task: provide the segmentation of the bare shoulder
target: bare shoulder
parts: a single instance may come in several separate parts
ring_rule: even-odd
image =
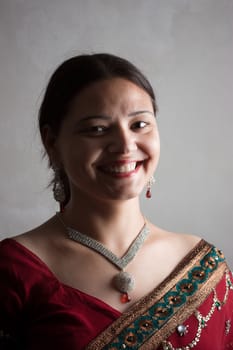
[[[194,248],[202,239],[201,237],[191,234],[182,233],[170,232],[171,235],[175,245],[175,243],[179,246],[185,250],[189,251],[190,250]]]
[[[60,229],[59,225],[56,224],[56,219],[55,221],[53,217],[41,225],[29,231],[25,232],[13,237],[12,238],[19,243],[43,259],[47,254],[50,250],[53,242],[59,242],[59,239],[57,239],[59,236],[62,237],[62,232]]]
[[[51,230],[53,218],[50,219],[39,226],[32,229],[26,232],[21,233],[11,238],[21,243],[26,243],[33,242],[37,240],[42,239],[46,237],[48,232]]]
[[[155,245],[159,245],[163,251],[165,251],[171,254],[176,256],[178,260],[182,258],[190,252],[202,239],[201,237],[191,234],[180,233],[168,231],[157,227],[153,225],[151,225],[152,240],[153,240]]]

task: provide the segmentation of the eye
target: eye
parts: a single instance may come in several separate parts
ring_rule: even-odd
[[[144,121],[139,121],[135,122],[132,126],[132,129],[143,129],[149,125],[149,123]]]
[[[108,128],[106,126],[100,125],[93,125],[95,126],[90,126],[85,128],[81,130],[81,133],[93,136],[97,136],[102,135],[106,132]]]
[[[97,133],[101,133],[105,131],[107,128],[105,126],[97,125],[98,126],[94,126],[90,127],[90,131]]]

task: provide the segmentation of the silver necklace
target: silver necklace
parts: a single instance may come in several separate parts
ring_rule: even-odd
[[[145,224],[135,239],[131,244],[126,252],[122,258],[117,257],[114,253],[107,248],[101,243],[85,234],[67,226],[62,219],[60,214],[57,212],[57,217],[62,224],[66,230],[69,238],[93,250],[101,255],[107,259],[111,263],[121,271],[113,278],[113,284],[117,290],[121,293],[121,302],[124,303],[128,302],[131,300],[128,293],[134,289],[135,285],[135,280],[133,276],[124,270],[127,266],[133,259],[138,251],[140,249],[149,233],[149,229]]]

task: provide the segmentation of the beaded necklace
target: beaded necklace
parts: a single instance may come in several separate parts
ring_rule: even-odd
[[[123,303],[129,302],[131,299],[128,293],[134,289],[135,285],[135,280],[133,276],[124,270],[127,266],[133,259],[138,251],[142,246],[149,233],[149,228],[144,224],[142,228],[125,253],[122,258],[117,257],[114,253],[103,245],[103,244],[87,235],[67,226],[61,217],[61,214],[57,213],[57,217],[62,224],[66,230],[69,238],[93,250],[98,253],[105,258],[117,268],[120,272],[115,275],[113,279],[113,284],[115,287],[121,294],[120,300]]]

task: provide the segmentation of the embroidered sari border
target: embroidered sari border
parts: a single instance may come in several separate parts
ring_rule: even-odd
[[[225,262],[219,266],[219,267],[211,276],[207,281],[200,289],[197,294],[192,298],[178,310],[168,322],[153,335],[152,335],[150,339],[145,343],[140,346],[140,350],[151,350],[151,349],[155,350],[161,343],[165,339],[166,339],[175,331],[178,324],[182,324],[185,320],[193,314],[194,310],[198,308],[205,300],[210,294],[213,290],[215,286],[219,283],[222,278],[224,274],[228,269],[227,265]]]
[[[192,304],[192,310],[194,310],[193,305],[196,307],[201,304],[206,296],[206,293],[210,293],[214,283],[216,286],[216,274],[211,272],[211,261],[215,264],[217,264],[217,250],[211,245],[202,239],[182,260],[168,277],[157,287],[149,294],[134,304],[127,312],[123,313],[120,317],[87,346],[86,350],[103,349],[115,350],[120,349],[138,349],[138,346],[117,346],[122,342],[118,338],[119,334],[124,334],[126,330],[131,331],[133,338],[135,329],[135,323],[153,318],[151,312],[157,312],[153,308],[156,304],[159,312],[163,312],[164,298],[173,297],[174,289],[178,286],[182,289],[181,281],[189,281],[190,270],[198,279],[198,273],[203,272],[199,269],[201,261],[205,265],[205,256],[207,265],[203,267],[207,272],[208,280],[200,286],[195,284],[193,295],[189,296],[187,300],[176,310],[165,321],[160,318],[158,324],[153,324],[154,329],[154,333],[146,335],[144,340],[142,337],[140,344],[140,349],[148,349],[149,344],[156,346],[161,342],[161,336],[162,332],[168,334],[169,326],[173,329],[175,320],[183,312],[186,316],[192,313],[188,305]],[[217,265],[217,273],[220,279],[224,266],[220,269]],[[224,260],[219,252],[219,262]],[[199,297],[198,292],[203,290]],[[210,271],[212,275],[208,276]]]

